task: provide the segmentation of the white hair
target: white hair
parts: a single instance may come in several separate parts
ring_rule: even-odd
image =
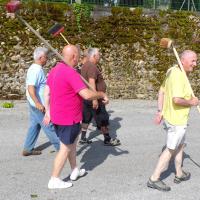
[[[33,56],[34,60],[38,60],[41,56],[46,55],[48,53],[48,49],[44,47],[37,47],[34,51]]]
[[[180,54],[180,58],[181,60],[184,59],[189,55],[196,55],[196,53],[194,51],[190,50],[185,50]]]
[[[99,49],[97,48],[89,48],[87,52],[87,55],[89,58],[99,53]]]

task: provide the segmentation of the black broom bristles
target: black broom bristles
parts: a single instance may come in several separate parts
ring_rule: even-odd
[[[59,34],[64,31],[64,26],[58,23],[57,23],[51,27],[48,31],[48,33],[54,36],[58,35]]]

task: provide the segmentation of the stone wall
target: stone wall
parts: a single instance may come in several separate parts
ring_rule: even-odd
[[[82,32],[78,32],[75,21],[72,14],[63,17],[59,16],[60,21],[65,25],[67,37],[70,42],[74,44],[79,44],[82,50],[90,46],[99,47],[102,53],[102,58],[99,64],[108,87],[108,93],[111,98],[121,98],[128,99],[132,98],[143,99],[155,99],[160,85],[164,78],[166,70],[176,61],[172,51],[159,48],[159,41],[161,37],[173,36],[176,41],[176,46],[179,52],[185,49],[193,49],[199,53],[199,47],[198,49],[200,30],[200,21],[199,17],[190,13],[178,13],[176,17],[174,12],[170,14],[166,13],[162,13],[158,16],[142,14],[138,12],[127,13],[127,9],[124,17],[121,9],[119,12],[114,11],[112,16],[107,16],[95,21],[91,20],[85,20]],[[7,18],[5,13],[1,11],[0,18],[0,99],[25,99],[25,78],[27,70],[32,62],[32,53],[35,47],[43,44],[22,24],[16,19],[12,20]],[[23,17],[44,37],[60,52],[64,43],[61,37],[53,39],[47,35],[47,30],[51,24],[56,20],[52,21],[51,16],[39,16],[38,11],[34,13],[34,18],[30,17],[28,11]],[[195,93],[199,95],[200,91],[199,87],[200,75],[199,70],[196,70],[190,77]],[[56,62],[56,56],[52,54],[49,61],[45,67],[46,73]]]
[[[155,99],[157,92],[157,90],[151,82],[154,79],[157,72],[155,69],[151,69],[147,70],[146,64],[152,65],[156,63],[156,58],[151,58],[143,48],[146,56],[146,60],[145,61],[141,59],[135,60],[129,58],[130,51],[130,47],[125,45],[120,45],[114,44],[108,49],[104,49],[99,67],[102,71],[104,77],[106,81],[108,88],[108,93],[110,97],[116,99],[121,98],[128,99],[132,98],[145,99]],[[2,70],[0,76],[0,93],[1,99],[25,99],[25,83],[26,73],[28,68],[32,62],[32,55],[25,57],[19,54],[15,55],[11,55],[11,63],[6,63],[4,67],[5,70]],[[51,58],[43,70],[47,73],[52,66],[56,63],[56,56],[50,56]],[[137,52],[141,51],[140,44],[136,42],[133,46]],[[27,50],[27,54],[29,54],[30,50]]]

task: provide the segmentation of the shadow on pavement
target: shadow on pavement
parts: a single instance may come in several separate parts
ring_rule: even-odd
[[[114,119],[109,120],[109,131],[110,135],[112,138],[116,138],[117,137],[117,133],[116,133],[119,128],[121,127],[120,122],[123,119],[119,117],[115,117]],[[101,133],[101,132],[97,127],[96,131],[95,131],[88,133],[88,139],[90,139],[90,140],[97,137],[97,136],[101,134],[102,135],[102,138],[103,140],[103,135]],[[93,121],[92,120],[93,126],[96,126],[96,123]]]
[[[168,177],[168,175],[169,177],[171,173],[175,173],[175,167],[174,160],[172,157],[169,163],[169,165],[167,169],[168,170],[166,170],[161,174],[160,179],[162,180]],[[165,144],[162,148],[161,152],[159,156],[160,158],[161,153],[165,150],[166,146]]]
[[[120,146],[110,147],[112,146],[105,146],[101,145],[104,143],[100,140],[96,141],[94,141],[89,147],[89,148],[82,157],[80,161],[80,162],[85,163],[80,167],[83,168],[84,168],[88,171],[92,170],[96,167],[103,163],[107,158],[110,155],[118,156],[124,154],[126,154],[130,153],[126,150],[121,149]]]
[[[51,147],[51,143],[50,142],[46,142],[46,143],[40,145],[35,148],[35,150],[37,150],[41,151],[49,147],[50,145]]]
[[[193,164],[200,168],[200,164],[198,163],[194,160],[193,160],[189,154],[186,154],[184,151],[184,158],[188,158]]]
[[[71,181],[70,179],[70,175],[69,175],[63,179],[62,180],[66,182]],[[87,172],[82,176],[77,178],[78,179],[74,181],[76,181],[88,175],[88,172]]]
[[[80,161],[80,162],[84,163],[81,167],[81,168],[85,168],[87,171],[92,170],[97,166],[103,163],[107,158],[110,155],[118,156],[123,154],[127,154],[130,153],[126,150],[121,149],[121,146],[123,145],[113,147],[111,146],[104,146],[103,139],[104,139],[103,136],[98,129],[96,129],[96,130],[89,133],[87,133],[88,137],[89,140],[96,138],[97,141],[93,141],[93,143],[89,145],[85,145],[81,146],[77,152],[77,155],[81,154],[82,151],[86,150]],[[116,138],[117,136],[117,130],[121,127],[120,122],[123,119],[119,117],[115,117],[115,118],[109,120],[109,132],[112,138]],[[101,140],[95,137],[99,136],[97,135],[101,134],[102,136],[102,140]],[[110,113],[108,114],[115,112],[111,110],[107,112]],[[94,121],[92,122],[94,126],[96,125]]]
[[[117,133],[117,130],[121,127],[120,122],[123,119],[119,117],[115,117],[115,118],[109,120],[109,131],[110,135],[112,138],[116,138],[117,136],[116,131]],[[102,140],[103,140],[103,134],[102,136],[100,129],[99,131],[97,127],[96,130],[91,132],[87,131],[87,136],[89,140],[91,140],[95,138],[99,135],[101,134]],[[88,147],[88,145],[84,145],[82,146],[81,147],[77,152],[77,156],[84,150]],[[93,127],[94,126],[96,126],[96,124],[94,120],[92,120]],[[115,111],[110,110],[109,112],[108,110],[109,115]],[[103,145],[103,141],[102,142],[102,148],[106,148]]]
[[[175,175],[175,168],[174,159],[172,159],[169,164],[169,165],[168,169],[161,174],[160,179],[161,180],[165,179],[166,178],[172,174],[173,172]]]
[[[177,174],[176,173],[174,158],[173,157],[170,161],[168,169],[162,173],[160,179],[162,180],[166,178],[171,175],[171,173]],[[190,155],[184,152],[183,155],[183,161],[184,163],[184,159],[188,159],[195,165],[200,168],[200,164],[199,164],[195,161],[192,159]],[[166,147],[165,145],[162,149],[163,152]],[[183,162],[182,165],[183,167]]]

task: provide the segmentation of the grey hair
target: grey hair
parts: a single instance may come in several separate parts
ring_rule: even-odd
[[[184,50],[180,55],[180,59],[183,59],[190,54],[196,54],[194,51],[190,50]]]
[[[38,60],[41,56],[46,55],[48,53],[48,49],[44,47],[37,47],[34,51],[33,56],[34,60]]]
[[[87,55],[89,58],[97,54],[98,52],[99,54],[99,49],[97,48],[89,48],[87,52]]]

